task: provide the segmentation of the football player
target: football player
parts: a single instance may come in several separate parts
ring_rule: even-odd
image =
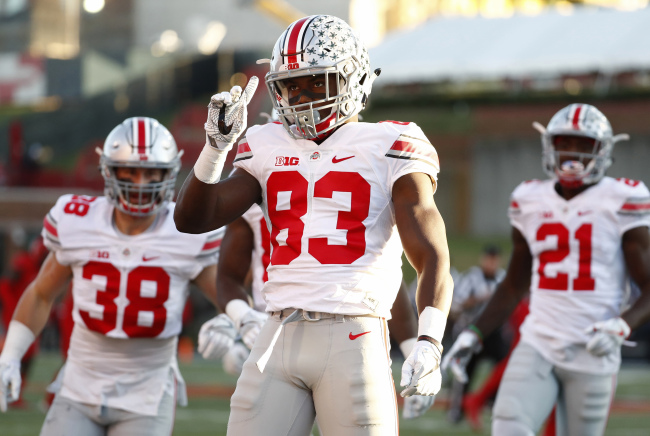
[[[613,135],[609,121],[597,108],[584,104],[571,104],[554,115],[546,128],[535,122],[542,136],[543,166],[550,179],[523,182],[512,193],[509,215],[512,226],[513,254],[505,277],[479,319],[460,335],[445,358],[443,368],[449,367],[457,377],[464,378],[464,367],[472,354],[480,350],[482,340],[506,320],[521,298],[530,290],[530,312],[520,329],[521,338],[510,359],[498,392],[493,412],[492,433],[501,436],[532,436],[537,432],[557,400],[557,435],[603,435],[620,365],[620,348],[632,330],[650,319],[650,193],[642,182],[623,178],[615,179],[603,175],[612,162],[613,146],[628,135]],[[631,307],[621,313],[628,274],[641,287],[642,295]]]
[[[378,72],[371,72],[366,49],[347,23],[333,16],[319,15],[302,18],[288,27],[276,42],[265,81],[281,123],[251,127],[238,146],[233,175],[219,182],[226,154],[246,126],[246,107],[258,84],[253,76],[243,93],[239,87],[212,97],[206,123],[207,143],[181,190],[174,219],[180,231],[205,233],[232,221],[258,202],[269,222],[272,253],[263,291],[269,320],[249,306],[245,292],[219,293],[219,301],[247,344],[254,344],[231,400],[228,434],[308,435],[316,414],[323,433],[341,435],[397,435],[398,419],[391,372],[386,322],[401,281],[401,257],[403,249],[418,273],[417,303],[420,313],[417,340],[402,370],[402,395],[434,395],[440,388],[441,343],[453,289],[444,224],[434,200],[439,164],[436,152],[417,125],[405,122],[357,123]]]
[[[14,314],[0,358],[0,406],[4,412],[7,402],[17,398],[20,390],[20,359],[47,321],[54,300],[66,289],[65,284],[72,278],[74,301],[73,317],[75,322],[60,388],[46,418],[40,435],[101,435],[106,434],[171,435],[176,397],[182,405],[187,400],[176,360],[177,337],[181,329],[181,319],[190,281],[195,284],[216,304],[216,263],[222,230],[196,235],[178,233],[172,219],[174,207],[172,199],[181,156],[169,131],[154,119],[141,117],[126,119],[109,134],[100,153],[100,168],[105,181],[105,197],[67,195],[61,196],[44,220],[43,238],[50,252],[36,279],[29,285]]]

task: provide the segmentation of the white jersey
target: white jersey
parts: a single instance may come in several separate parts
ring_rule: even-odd
[[[147,415],[155,415],[171,370],[176,370],[176,338],[182,328],[182,313],[188,293],[188,285],[205,267],[216,263],[223,230],[197,235],[184,234],[177,231],[173,219],[174,203],[161,210],[151,228],[139,235],[127,236],[120,233],[113,224],[113,206],[107,198],[65,195],[60,197],[45,219],[42,234],[45,244],[56,256],[57,262],[71,267],[73,274],[72,289],[74,300],[73,318],[75,322],[63,383],[60,394],[73,400],[91,404],[105,405]]]
[[[263,297],[262,292],[263,285],[268,279],[268,274],[266,270],[270,262],[271,247],[270,240],[270,235],[264,215],[263,211],[258,205],[254,204],[242,217],[248,224],[252,231],[254,236],[254,245],[251,257],[252,293],[254,309],[264,312],[267,304]]]
[[[475,322],[486,306],[489,299],[495,291],[498,284],[502,281],[505,276],[505,269],[499,268],[496,272],[494,277],[490,278],[486,277],[482,269],[478,266],[473,266],[466,272],[461,277],[454,288],[452,303],[452,310],[459,315],[454,325],[454,332],[460,332],[470,324]],[[469,298],[481,299],[485,302],[468,309],[463,309],[463,306]]]
[[[289,308],[353,315],[373,314],[387,318],[400,285],[402,245],[396,228],[394,210],[391,196],[394,182],[404,175],[416,172],[426,173],[435,181],[439,170],[438,155],[420,129],[413,123],[384,122],[375,124],[359,123],[346,123],[319,145],[313,141],[292,139],[280,124],[273,123],[249,128],[245,139],[240,142],[234,165],[247,171],[258,180],[263,191],[262,208],[269,222],[272,250],[267,281],[263,289],[268,312]]]
[[[533,258],[531,281],[530,313],[521,327],[521,337],[557,366],[583,372],[605,374],[616,372],[620,365],[620,356],[595,357],[585,351],[585,345],[590,336],[585,330],[593,323],[619,316],[625,299],[627,275],[621,244],[623,234],[633,228],[650,225],[650,193],[642,182],[606,177],[568,202],[555,191],[553,180],[525,182],[517,187],[512,195],[509,213],[511,224],[520,231],[527,241]]]

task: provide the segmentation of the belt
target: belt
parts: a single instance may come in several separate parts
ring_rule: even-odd
[[[278,311],[271,312],[271,316],[278,317],[281,321],[281,325],[277,328],[269,345],[256,364],[262,374],[273,350],[275,344],[284,326],[289,323],[301,321],[314,322],[326,319],[335,319],[340,322],[344,321],[346,318],[359,317],[378,317],[374,314],[364,315],[350,315],[336,314],[324,312],[309,311],[305,311],[301,309],[288,308]]]

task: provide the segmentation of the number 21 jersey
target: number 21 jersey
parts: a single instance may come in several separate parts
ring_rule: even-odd
[[[619,316],[625,298],[627,274],[622,251],[622,236],[628,230],[642,226],[650,226],[650,193],[642,182],[607,177],[568,201],[555,192],[555,180],[524,182],[516,188],[512,195],[509,213],[511,224],[520,231],[527,241],[533,260],[531,279],[530,313],[521,327],[522,339],[532,345],[556,365],[577,371],[606,374],[616,372],[620,363],[620,355],[598,358],[581,351],[591,335],[585,331],[592,323]]]

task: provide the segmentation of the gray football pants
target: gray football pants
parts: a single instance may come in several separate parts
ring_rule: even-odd
[[[268,347],[282,320],[277,312],[266,322],[244,366],[231,401],[231,411],[228,426],[228,436],[260,435],[271,436],[309,436],[316,413],[323,436],[396,436],[398,424],[395,390],[390,367],[388,333],[385,319],[373,317],[355,317],[327,314],[307,314],[313,318],[323,317],[317,321],[302,320],[285,324],[262,373],[256,363]],[[284,310],[283,319],[294,311]]]
[[[615,389],[616,375],[596,375],[566,370],[554,366],[546,360],[530,345],[520,342],[515,349],[509,361],[498,391],[493,411],[492,434],[502,436],[535,436],[557,402],[556,417],[556,435],[561,436],[598,436],[604,434],[611,402]]]
[[[48,412],[39,436],[69,436],[73,435],[94,436],[171,436],[174,423],[175,401],[172,395],[165,393],[162,397],[157,416],[141,415],[118,409],[80,403],[57,395],[54,400]]]

